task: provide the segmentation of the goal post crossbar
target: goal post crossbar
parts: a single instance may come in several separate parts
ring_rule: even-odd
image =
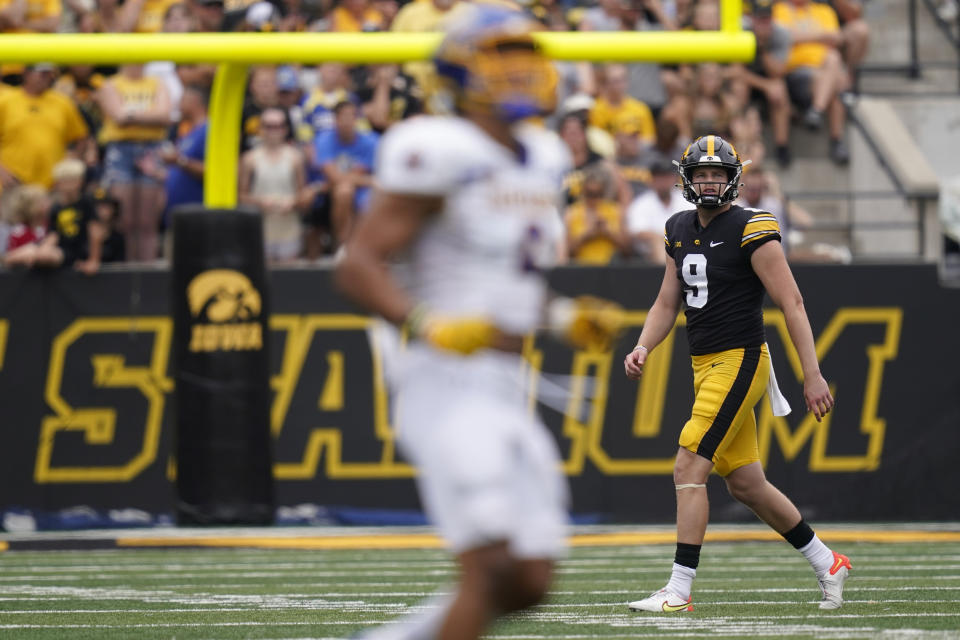
[[[333,61],[355,64],[398,63],[428,59],[443,36],[438,33],[281,33],[97,34],[5,34],[0,37],[0,60],[10,63],[45,62],[64,65],[83,64],[132,64],[163,60],[181,64],[212,63],[257,64],[304,63],[311,64]],[[642,31],[638,32],[544,32],[535,34],[546,55],[557,60],[685,63],[706,62],[744,62],[753,59],[755,44],[752,32],[696,31]]]

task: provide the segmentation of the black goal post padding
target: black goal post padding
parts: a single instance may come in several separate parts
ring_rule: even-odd
[[[267,349],[268,301],[261,215],[252,211],[207,209],[199,206],[179,207],[173,214],[173,255],[171,305],[174,325],[173,363],[175,384],[173,403],[176,471],[176,517],[179,525],[260,525],[273,523],[275,507],[269,418],[270,414],[269,365]]]

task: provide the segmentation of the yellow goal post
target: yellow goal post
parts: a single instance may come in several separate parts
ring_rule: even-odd
[[[0,34],[0,61],[15,63],[47,62],[64,65],[103,63],[131,64],[162,60],[178,63],[218,63],[211,95],[204,179],[204,205],[214,208],[236,207],[240,121],[249,65],[337,61],[355,64],[396,63],[428,59],[441,39],[440,33],[386,33],[202,33],[176,34]],[[754,34],[741,28],[742,0],[720,0],[721,25],[718,31],[566,32],[543,32],[536,35],[548,56],[558,60],[680,63],[715,62],[747,62],[754,58],[756,44]]]

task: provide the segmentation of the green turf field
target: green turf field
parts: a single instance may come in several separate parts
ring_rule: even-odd
[[[444,551],[437,549],[298,549],[197,548],[129,549],[78,551],[7,551],[0,554],[0,638],[33,639],[292,639],[347,638],[356,630],[397,616],[453,578],[453,567]],[[784,542],[715,542],[706,544],[694,591],[695,612],[670,616],[629,612],[624,604],[662,586],[668,575],[674,545],[576,546],[560,565],[555,591],[549,602],[524,615],[513,616],[495,628],[489,637],[518,640],[600,638],[960,638],[960,541],[923,543],[842,542],[831,545],[851,556],[855,571],[847,586],[845,607],[825,613],[815,607],[820,594],[808,564]]]

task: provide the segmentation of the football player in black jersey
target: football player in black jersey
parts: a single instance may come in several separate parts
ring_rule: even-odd
[[[822,591],[821,609],[836,609],[842,605],[842,588],[851,568],[848,558],[829,549],[820,541],[793,503],[766,479],[759,457],[754,409],[767,387],[771,372],[770,359],[764,336],[762,305],[765,290],[782,311],[803,369],[805,403],[819,422],[835,403],[818,364],[811,329],[800,293],[781,248],[779,224],[771,213],[735,205],[744,164],[731,144],[717,135],[708,135],[691,142],[678,165],[684,197],[697,208],[676,213],[666,222],[664,240],[669,259],[659,294],[649,313],[635,349],[625,359],[626,376],[639,380],[648,355],[672,330],[681,304],[685,300],[688,338],[694,373],[695,399],[691,416],[681,431],[674,471],[677,502],[677,549],[671,577],[666,587],[628,606],[635,611],[674,612],[692,610],[691,592],[708,519],[707,477],[713,468],[725,479],[729,492],[798,549],[813,565]]]

